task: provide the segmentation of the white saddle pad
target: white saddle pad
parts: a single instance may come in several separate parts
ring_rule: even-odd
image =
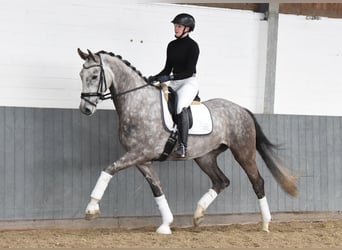
[[[212,131],[213,126],[210,112],[207,107],[203,104],[196,104],[190,106],[192,113],[193,121],[193,125],[191,129],[189,130],[189,134],[194,135],[203,135],[210,134]],[[173,127],[173,122],[172,117],[168,109],[168,106],[163,94],[161,90],[162,107],[162,111],[164,119],[164,125],[165,125],[167,129],[171,131]]]

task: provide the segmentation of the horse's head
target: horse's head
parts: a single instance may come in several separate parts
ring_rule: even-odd
[[[105,99],[109,99],[110,94],[105,94],[112,82],[112,78],[108,76],[110,73],[104,71],[110,71],[104,65],[100,54],[93,54],[89,49],[87,54],[78,48],[78,54],[85,62],[81,71],[80,76],[82,81],[82,85],[81,102],[79,107],[82,113],[89,116],[93,114],[96,110],[97,105],[100,101]]]

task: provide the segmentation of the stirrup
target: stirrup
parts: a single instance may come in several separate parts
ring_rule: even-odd
[[[176,155],[181,158],[185,158],[186,154],[186,149],[185,145],[181,143],[175,151]]]

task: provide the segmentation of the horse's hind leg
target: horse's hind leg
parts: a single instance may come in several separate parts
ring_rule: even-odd
[[[138,165],[137,167],[143,175],[150,186],[159,210],[161,214],[162,218],[162,223],[155,232],[162,234],[171,234],[170,224],[173,222],[173,216],[168,204],[168,203],[162,190],[159,178],[154,169],[151,163],[148,163],[144,165]]]
[[[264,189],[264,181],[259,172],[257,168],[256,161],[256,151],[252,148],[245,147],[242,149],[231,149],[232,153],[233,153],[234,157],[244,170],[248,177],[252,185],[254,191],[259,201],[259,206],[261,211],[263,226],[263,231],[269,232],[269,223],[271,220],[271,216]]]
[[[200,224],[204,217],[205,212],[208,207],[215,199],[219,193],[229,186],[230,182],[229,180],[219,168],[217,164],[217,156],[227,148],[226,146],[222,146],[218,149],[210,152],[206,155],[195,159],[196,162],[203,171],[208,175],[211,180],[213,185],[211,189],[205,194],[201,198],[198,203],[196,211],[195,210],[193,221],[195,226],[198,226]]]

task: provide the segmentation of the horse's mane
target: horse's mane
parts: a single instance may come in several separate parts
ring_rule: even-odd
[[[121,57],[123,56],[117,55],[116,55],[112,52],[106,52],[108,51],[101,50],[94,54],[98,55],[101,54],[105,54],[115,57],[119,59],[126,65],[129,67],[135,72],[146,82],[148,82],[147,78],[144,76],[143,76],[141,72],[134,67],[131,63],[126,60]]]

